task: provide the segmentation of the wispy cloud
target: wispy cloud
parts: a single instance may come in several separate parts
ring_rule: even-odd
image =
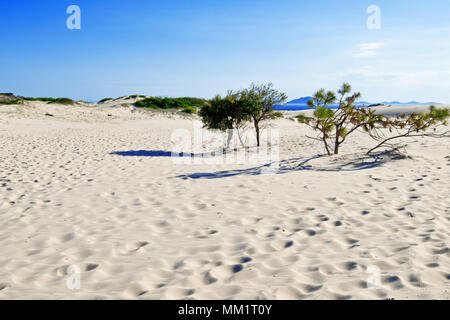
[[[327,74],[325,79],[334,83],[338,83],[345,81],[350,83],[362,93],[365,101],[401,100],[406,101],[414,100],[424,102],[434,101],[446,104],[450,102],[449,97],[444,95],[450,86],[450,70],[400,70],[393,70],[389,67],[385,68],[377,68],[373,66],[364,66],[334,73]],[[321,79],[322,82],[326,80]]]
[[[354,56],[359,57],[367,57],[374,56],[376,55],[376,51],[383,46],[385,46],[385,43],[381,42],[372,42],[370,43],[364,43],[357,45],[357,51],[354,55]]]

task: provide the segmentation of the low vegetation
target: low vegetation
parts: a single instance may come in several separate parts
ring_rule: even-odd
[[[197,112],[197,109],[193,107],[189,106],[187,106],[183,108],[182,112],[185,113],[189,114],[193,114]]]
[[[301,115],[297,116],[298,121],[309,126],[314,130],[319,132],[319,136],[314,139],[321,140],[328,155],[339,153],[340,147],[346,140],[349,135],[359,130],[367,133],[374,139],[379,140],[379,144],[375,147],[369,150],[369,153],[384,146],[394,147],[388,143],[395,139],[416,136],[430,135],[437,136],[444,136],[442,135],[425,134],[426,129],[432,129],[436,130],[438,126],[447,124],[446,120],[449,116],[449,109],[436,109],[433,105],[428,113],[416,113],[391,118],[376,114],[375,110],[365,107],[355,107],[355,101],[361,97],[359,92],[351,94],[351,87],[348,83],[344,83],[336,93],[332,91],[328,91],[321,89],[314,94],[312,99],[308,103],[310,108],[315,109],[312,116]],[[335,110],[330,109],[329,106],[336,103],[338,101],[338,108]]]
[[[0,105],[11,105],[22,104],[23,102],[24,101],[20,99],[16,99],[14,100],[4,101],[0,101]]]
[[[449,131],[444,132],[436,130],[442,126],[447,126],[450,115],[450,110],[446,108],[441,109],[431,106],[428,112],[388,117],[381,114],[377,114],[375,108],[355,106],[356,101],[362,96],[359,92],[353,92],[350,84],[344,83],[336,92],[323,89],[318,90],[308,102],[308,106],[313,110],[312,114],[301,114],[296,117],[299,123],[307,125],[319,134],[315,137],[307,137],[320,141],[323,145],[326,153],[330,156],[339,154],[341,147],[350,135],[356,132],[365,132],[378,143],[367,152],[371,153],[381,148],[399,149],[403,145],[395,143],[398,139],[412,137],[450,137]],[[150,97],[142,95],[133,95],[121,97],[126,99],[137,98],[142,98],[133,104],[137,107],[153,109],[175,109],[187,114],[193,114],[198,112],[206,128],[228,133],[227,149],[235,130],[238,134],[240,142],[244,146],[240,134],[240,130],[250,124],[254,127],[255,131],[257,146],[261,144],[260,137],[264,124],[269,120],[282,117],[282,113],[274,111],[274,107],[287,99],[286,94],[275,89],[271,83],[265,84],[258,84],[252,83],[248,88],[235,91],[229,91],[225,97],[218,95],[210,100],[188,97],[173,98],[161,97]],[[11,93],[0,93],[0,105],[21,104],[25,101],[40,101],[56,104],[71,105],[75,103],[72,99],[66,98],[36,97],[17,97]],[[115,100],[112,98],[103,98],[99,103]],[[338,108],[330,108],[337,104]],[[46,116],[53,117],[49,112]]]
[[[130,99],[130,98],[132,99],[141,98],[145,98],[148,96],[142,95],[131,95],[126,99]]]
[[[189,110],[189,108],[193,108],[200,107],[204,106],[206,104],[206,100],[202,99],[186,97],[178,98],[169,98],[153,97],[149,97],[138,101],[135,104],[135,106],[143,108],[160,109],[176,109]]]
[[[242,100],[239,92],[229,91],[225,98],[218,95],[209,101],[210,102],[200,109],[199,114],[202,119],[204,126],[205,127],[212,130],[218,130],[228,133],[227,148],[229,147],[233,134],[233,129],[236,129],[239,135],[239,130],[246,122],[250,121],[250,116],[246,111],[246,102],[243,98]]]
[[[108,101],[112,101],[114,99],[112,98],[105,98],[101,100],[100,99],[99,103],[103,103]]]
[[[71,105],[75,103],[72,99],[66,98],[60,98],[42,97],[36,97],[38,98],[30,97],[24,97],[23,100],[28,101],[41,101],[54,104],[58,104]]]
[[[448,120],[450,117],[450,110],[446,108],[444,109],[438,109],[434,106],[431,106],[428,113],[413,113],[409,115],[402,115],[398,117],[391,118],[380,116],[380,120],[377,122],[377,126],[372,130],[368,131],[372,138],[373,138],[379,142],[376,146],[368,151],[368,154],[382,147],[388,147],[392,149],[397,149],[403,146],[399,144],[393,144],[393,141],[403,138],[412,137],[422,137],[426,136],[439,138],[442,137],[450,137],[449,132],[436,133],[438,128],[439,127],[448,125]],[[387,133],[381,128],[388,128],[390,133]]]
[[[200,110],[200,115],[205,126],[210,129],[214,129],[224,131],[229,131],[229,135],[228,142],[231,139],[232,129],[237,129],[238,133],[241,126],[248,122],[253,123],[256,135],[257,146],[260,146],[260,138],[262,127],[262,123],[267,120],[274,119],[282,116],[282,113],[274,111],[274,106],[284,101],[288,96],[273,88],[272,83],[259,85],[252,83],[249,88],[237,91],[229,91],[226,97],[217,96],[213,99]]]
[[[282,112],[274,112],[274,107],[287,99],[287,95],[273,88],[273,83],[259,85],[252,83],[250,87],[240,92],[241,98],[246,101],[245,105],[246,107],[245,112],[248,114],[252,121],[256,132],[257,146],[260,147],[260,142],[261,124],[265,121],[282,117]]]
[[[23,101],[19,98],[14,95],[15,94],[9,93],[0,93],[0,105],[8,105],[21,104]]]

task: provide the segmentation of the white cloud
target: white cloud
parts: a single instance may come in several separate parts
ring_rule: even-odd
[[[348,81],[356,88],[363,93],[363,99],[367,101],[379,101],[390,100],[409,101],[414,100],[422,102],[432,102],[450,103],[450,96],[448,92],[450,85],[450,70],[422,70],[400,71],[365,66],[363,67],[355,68],[327,75],[327,80],[333,80],[337,83],[344,81]]]
[[[357,45],[357,51],[354,55],[354,56],[359,57],[364,57],[375,56],[376,54],[376,50],[380,48],[385,45],[385,43],[379,42],[372,42],[370,43],[364,43]]]

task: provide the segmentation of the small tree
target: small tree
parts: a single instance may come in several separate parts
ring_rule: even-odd
[[[273,84],[271,83],[258,85],[254,83],[252,83],[249,88],[240,91],[239,95],[245,109],[244,113],[251,118],[256,132],[257,146],[260,147],[260,136],[262,128],[261,125],[263,121],[282,117],[282,113],[274,111],[274,106],[281,103],[287,99],[287,95],[273,88]]]
[[[321,131],[319,139],[323,142],[325,149],[328,155],[339,153],[340,146],[344,143],[349,135],[361,127],[367,131],[373,129],[378,118],[374,111],[367,108],[357,108],[354,104],[361,96],[359,92],[351,94],[351,87],[348,83],[344,83],[336,93],[332,91],[325,91],[325,89],[321,89],[314,94],[311,100],[308,101],[308,106],[315,109],[312,117],[301,115],[297,116],[298,121],[308,125],[315,130]],[[329,108],[337,102],[337,109],[334,110]]]
[[[394,140],[409,137],[422,137],[426,136],[433,137],[450,137],[449,132],[436,133],[438,126],[448,126],[447,120],[450,116],[450,109],[438,109],[434,106],[431,106],[429,112],[425,113],[413,113],[409,115],[404,114],[400,116],[392,118],[381,116],[375,129],[370,132],[371,137],[380,142],[366,153],[370,153],[382,147],[398,148],[401,146],[390,143]],[[381,128],[388,128],[390,133],[395,133],[392,135],[386,134],[385,130]],[[430,129],[434,132],[426,132]]]
[[[299,122],[309,125],[311,128],[320,132],[318,139],[322,141],[328,155],[339,153],[340,146],[344,143],[349,135],[359,129],[361,129],[379,142],[377,146],[371,149],[368,153],[387,145],[394,147],[389,142],[395,139],[404,137],[421,136],[428,136],[439,137],[446,136],[447,133],[439,134],[433,133],[429,134],[424,131],[430,128],[436,129],[438,125],[447,125],[446,119],[449,117],[449,109],[436,109],[433,105],[428,113],[415,113],[392,118],[387,117],[383,115],[377,115],[374,110],[364,107],[359,108],[355,106],[355,103],[361,96],[359,92],[351,94],[351,86],[345,82],[337,92],[337,96],[334,92],[322,89],[316,92],[308,103],[308,106],[315,109],[312,116],[299,115],[297,118]],[[396,132],[393,136],[386,135],[386,130],[382,129],[387,129],[391,133]],[[329,108],[336,102],[338,107],[334,110]]]
[[[233,130],[235,129],[239,130],[240,126],[244,123],[249,120],[249,116],[245,112],[245,101],[241,99],[240,94],[230,91],[226,94],[228,95],[222,98],[219,94],[201,108],[199,114],[206,128],[220,131],[228,133],[227,144],[228,149],[233,135]]]

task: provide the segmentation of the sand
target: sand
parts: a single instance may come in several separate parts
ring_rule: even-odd
[[[377,161],[364,155],[364,148],[375,143],[359,132],[342,147],[340,156],[315,157],[324,152],[320,143],[303,137],[314,134],[306,127],[288,119],[273,121],[273,127],[279,130],[279,170],[274,172],[263,166],[268,161],[239,163],[179,163],[169,156],[174,147],[171,138],[174,132],[194,132],[195,118],[173,113],[143,112],[126,105],[62,106],[35,102],[20,106],[0,106],[0,299],[391,299],[450,299],[450,139],[409,138],[405,156],[384,153]],[[212,151],[208,141],[203,143],[203,151]]]

